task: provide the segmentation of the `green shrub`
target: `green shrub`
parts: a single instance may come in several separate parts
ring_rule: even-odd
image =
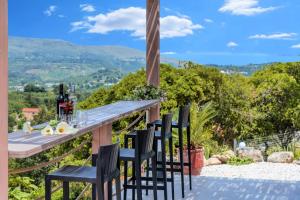
[[[231,157],[228,161],[227,163],[230,165],[237,165],[237,166],[241,165],[245,165],[250,164],[254,162],[252,158],[246,157],[241,158],[239,157]]]
[[[195,103],[192,103],[191,108],[190,121],[191,119],[191,145],[194,149],[195,148],[203,147],[205,143],[211,141],[213,137],[213,133],[211,129],[211,123],[213,119],[217,114],[216,110],[214,108],[214,104],[211,102],[209,102],[200,107]]]
[[[130,96],[125,97],[125,99],[130,100],[145,100],[160,99],[165,97],[165,92],[161,90],[161,89],[151,85],[145,85],[143,86],[136,86],[134,90],[133,89],[133,94],[129,95]]]

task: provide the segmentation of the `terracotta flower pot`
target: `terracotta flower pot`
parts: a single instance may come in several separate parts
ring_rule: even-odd
[[[200,148],[196,149],[191,149],[191,171],[193,176],[199,176],[204,165],[204,150],[203,148]],[[184,149],[183,154],[184,162],[188,162],[188,150],[186,149]],[[185,166],[184,169],[184,174],[187,175],[189,174],[189,170],[188,166]],[[179,151],[178,152],[179,154]],[[178,157],[179,159],[179,156]]]

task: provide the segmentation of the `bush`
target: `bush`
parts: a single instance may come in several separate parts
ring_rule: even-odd
[[[294,160],[299,160],[300,158],[300,149],[296,149],[294,153]]]
[[[227,163],[230,165],[234,165],[238,166],[241,165],[245,165],[250,164],[254,162],[252,158],[246,157],[241,158],[239,157],[233,157],[229,159]]]
[[[132,100],[145,100],[160,99],[165,98],[165,92],[161,90],[161,89],[151,85],[146,85],[144,86],[138,86],[133,90],[133,94],[130,95],[125,98],[125,99]]]

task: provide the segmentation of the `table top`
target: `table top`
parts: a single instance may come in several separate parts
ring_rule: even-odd
[[[104,125],[109,124],[113,122],[137,112],[148,109],[158,104],[160,100],[145,100],[143,101],[121,101],[107,105],[84,111],[86,116],[86,121],[84,126],[79,128],[77,132],[72,134],[52,135],[46,136],[42,135],[40,131],[33,131],[33,133],[29,134],[22,131],[18,131],[8,134],[8,149],[10,158],[26,158],[49,149],[58,145],[64,143],[82,135],[86,134],[86,133]]]

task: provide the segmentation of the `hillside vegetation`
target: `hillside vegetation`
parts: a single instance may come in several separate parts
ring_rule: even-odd
[[[196,64],[190,63],[184,68],[175,68],[169,65],[161,64],[161,80],[160,87],[166,94],[166,101],[162,102],[162,113],[173,111],[180,105],[183,105],[189,102],[195,102],[200,106],[208,102],[213,102],[218,113],[217,117],[214,120],[214,138],[221,143],[227,144],[231,144],[234,138],[242,139],[255,137],[255,135],[270,135],[275,134],[288,135],[280,141],[282,146],[286,146],[290,142],[291,137],[299,127],[300,115],[299,117],[300,105],[300,63],[277,63],[269,66],[262,70],[258,71],[249,77],[238,74],[229,75],[225,75],[215,68],[207,68]],[[124,77],[121,82],[108,89],[101,88],[80,104],[84,108],[91,108],[124,99],[125,97],[130,96],[136,87],[145,85],[145,70],[143,69]]]

